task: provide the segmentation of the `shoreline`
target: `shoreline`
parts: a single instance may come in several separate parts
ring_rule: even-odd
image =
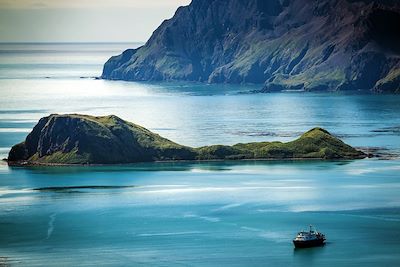
[[[315,127],[307,131],[295,140],[287,142],[262,142],[240,143],[231,146],[223,145],[212,145],[194,148],[181,145],[159,135],[139,125],[124,120],[114,115],[102,116],[94,116],[79,114],[52,114],[41,119],[26,138],[24,142],[14,145],[9,152],[8,164],[18,166],[48,165],[57,166],[61,165],[118,164],[128,164],[144,162],[164,162],[226,160],[316,160],[357,159],[365,158],[371,155],[358,150],[344,142],[321,127]],[[68,129],[62,135],[53,129]],[[38,146],[40,140],[45,143]]]
[[[148,161],[125,163],[89,163],[85,164],[51,163],[36,162],[22,161],[10,161],[6,158],[0,160],[10,167],[87,167],[110,166],[129,166],[139,164],[160,163],[194,163],[219,162],[252,162],[250,161],[259,162],[275,162],[279,161],[286,162],[296,162],[305,161],[309,162],[322,161],[326,162],[329,161],[335,162],[336,161],[347,161],[360,160],[372,158],[376,158],[384,160],[389,160],[393,158],[387,158],[383,155],[377,154],[372,154],[370,149],[363,147],[357,147],[358,150],[364,153],[364,155],[359,157],[349,158],[339,158],[335,159],[329,158],[309,158],[305,157],[295,158],[266,158],[244,159],[218,159],[196,160],[164,160]]]
[[[33,167],[37,166],[48,167],[79,167],[77,166],[85,167],[108,166],[126,166],[138,164],[155,163],[195,163],[218,162],[252,162],[250,161],[259,162],[270,162],[279,161],[288,162],[292,161],[296,162],[305,161],[313,162],[318,161],[333,161],[331,162],[340,161],[345,161],[360,160],[368,158],[374,158],[374,155],[365,155],[364,157],[352,158],[325,159],[323,158],[273,158],[251,159],[243,159],[231,160],[221,159],[199,160],[176,160],[154,161],[135,162],[129,163],[115,163],[105,164],[107,163],[99,164],[76,164],[56,163],[52,163],[30,162],[26,161],[20,162],[10,162],[4,159],[2,160],[7,163],[8,166],[13,167]]]

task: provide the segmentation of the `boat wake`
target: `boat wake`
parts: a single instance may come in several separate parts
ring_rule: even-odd
[[[54,230],[54,224],[56,217],[56,213],[54,213],[50,215],[50,219],[48,223],[48,227],[46,240],[47,239],[49,239],[52,234]]]

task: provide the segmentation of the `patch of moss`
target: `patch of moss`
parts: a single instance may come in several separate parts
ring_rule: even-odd
[[[83,154],[79,154],[75,148],[73,151],[65,152],[58,151],[46,156],[40,157],[36,153],[32,158],[31,156],[30,161],[35,161],[39,163],[47,163],[68,164],[84,164],[89,163],[91,162],[90,158],[90,154],[85,153]]]
[[[330,89],[335,88],[341,84],[345,79],[345,75],[344,71],[339,69],[335,69],[334,71],[323,71],[309,70],[297,75],[285,75],[281,74],[277,75],[273,81],[273,84],[280,85],[284,88],[289,89],[303,89],[309,91],[327,90]]]
[[[396,93],[400,93],[400,68],[395,68],[389,72],[387,76],[378,81],[375,86],[375,90],[378,91],[392,91]]]
[[[198,149],[199,154],[198,159],[205,159],[283,159],[304,158],[327,159],[342,159],[361,158],[365,157],[364,153],[360,152],[333,136],[327,131],[321,128],[315,128],[303,134],[300,138],[287,143],[275,142],[265,142],[242,144],[237,144],[231,147],[229,146],[219,146],[203,147]]]

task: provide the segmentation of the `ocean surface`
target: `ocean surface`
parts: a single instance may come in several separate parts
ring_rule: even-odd
[[[114,114],[145,127],[178,143],[193,146],[276,140],[283,141],[293,140],[303,132],[316,126],[323,127],[352,145],[381,155],[375,158],[351,161],[271,161],[152,163],[117,166],[75,167],[8,167],[4,161],[0,165],[0,266],[294,266],[398,266],[400,259],[400,95],[380,95],[353,93],[293,93],[253,94],[248,92],[259,89],[258,85],[209,85],[193,83],[142,83],[95,80],[101,73],[103,63],[111,56],[140,44],[93,44],[0,44],[0,156],[5,159],[11,146],[22,141],[40,118],[52,113],[82,113],[94,115]],[[295,250],[291,241],[298,231],[308,228],[311,223],[326,235],[328,241],[325,247]]]

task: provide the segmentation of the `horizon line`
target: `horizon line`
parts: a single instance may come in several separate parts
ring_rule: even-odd
[[[145,41],[0,41],[0,44],[144,44],[147,42]]]

